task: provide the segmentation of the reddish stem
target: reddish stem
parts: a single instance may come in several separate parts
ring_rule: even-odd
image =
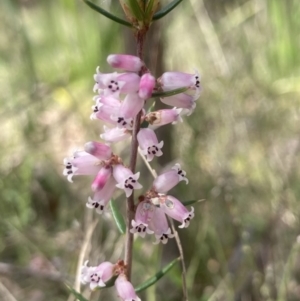
[[[130,282],[131,276],[132,264],[133,242],[133,235],[130,231],[132,218],[134,219],[135,208],[134,199],[134,192],[127,200],[126,215],[126,239],[125,254],[124,259],[126,266],[126,276]],[[130,165],[129,167],[132,172],[135,173],[136,164],[138,151],[138,144],[137,135],[140,129],[141,117],[142,113],[141,110],[134,120],[132,135],[131,147],[130,160]],[[143,48],[145,37],[147,30],[141,30],[136,33],[137,50],[137,54],[143,61]],[[139,75],[141,75],[146,71],[142,70]]]

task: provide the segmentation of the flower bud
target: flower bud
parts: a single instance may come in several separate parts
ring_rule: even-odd
[[[135,72],[139,72],[144,64],[142,60],[139,57],[131,55],[119,54],[112,54],[107,57],[107,61],[109,65],[110,65],[114,68]]]
[[[139,95],[141,98],[146,100],[147,99],[151,97],[153,89],[154,89],[156,81],[154,77],[151,74],[147,73],[141,77],[139,89]]]
[[[96,157],[101,160],[106,160],[110,158],[112,154],[112,152],[111,147],[105,144],[99,142],[93,141],[89,141],[91,142],[87,142],[84,147],[86,152]]]

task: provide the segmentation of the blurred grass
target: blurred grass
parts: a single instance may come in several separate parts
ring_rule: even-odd
[[[206,202],[197,205],[195,219],[188,229],[181,232],[188,270],[188,286],[191,300],[289,300],[300,300],[300,266],[299,247],[296,241],[299,231],[299,169],[300,17],[300,8],[297,0],[199,1],[185,1],[162,22],[165,70],[192,72],[194,68],[199,68],[202,75],[203,92],[194,113],[182,123],[173,128],[172,159],[179,158],[190,179],[189,186],[181,185],[173,191],[182,200],[206,198]],[[109,71],[105,59],[109,53],[122,51],[122,45],[129,33],[96,14],[80,1],[65,0],[57,1],[6,1],[1,2],[0,19],[0,81],[2,90],[0,96],[1,134],[0,201],[0,261],[33,268],[37,271],[59,271],[74,278],[79,253],[86,230],[95,217],[83,210],[89,192],[89,179],[76,178],[73,186],[62,177],[62,159],[89,140],[97,139],[102,126],[89,120],[94,70],[99,64],[104,71]],[[1,276],[1,282],[17,300],[68,300],[68,292],[62,283],[30,277],[22,277],[16,273]],[[153,247],[150,239],[138,239],[135,245],[134,284],[144,281],[178,255],[173,240],[165,247]],[[116,260],[122,256],[123,240],[109,215],[100,219],[91,241],[90,256],[92,265],[101,260]],[[181,300],[181,274],[179,266],[154,287],[140,295],[145,300]],[[103,290],[99,300],[116,298],[114,290]],[[5,293],[0,288],[0,300],[7,300]],[[100,293],[94,293],[90,300],[98,300]],[[109,8],[111,1],[98,1]],[[112,6],[110,9],[120,14],[120,10]],[[126,154],[126,146],[118,148]],[[85,296],[89,296],[88,290],[83,289]]]

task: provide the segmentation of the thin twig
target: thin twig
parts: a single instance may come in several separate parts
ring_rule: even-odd
[[[138,150],[140,156],[144,162],[150,172],[154,179],[157,177],[157,174],[155,170],[153,169],[152,168],[147,160],[143,154],[140,148]]]
[[[182,268],[182,277],[183,291],[184,301],[188,301],[188,295],[186,281],[186,269],[185,265],[184,258],[183,250],[179,235],[175,228],[173,220],[170,217],[169,219],[172,230],[175,236],[175,240],[177,245],[180,257],[181,264]],[[153,177],[155,179],[157,176],[157,174],[155,170],[153,170],[148,162],[145,157],[139,149],[139,154],[142,158]]]
[[[188,296],[186,280],[186,266],[185,266],[183,250],[180,238],[177,231],[176,231],[173,220],[170,217],[169,219],[172,230],[175,236],[175,240],[177,245],[180,256],[180,258],[182,269],[182,279],[183,293],[184,301],[188,301]]]
[[[4,285],[4,284],[0,282],[0,292],[1,294],[4,298],[4,300],[9,301],[17,301],[17,300]]]
[[[84,241],[83,241],[82,245],[78,259],[76,272],[76,276],[74,285],[74,289],[78,292],[80,293],[80,284],[81,268],[83,264],[87,249],[89,245],[92,235],[97,224],[99,220],[100,219],[96,219],[92,224],[90,224],[86,232],[85,233]],[[68,299],[68,301],[74,300],[73,299],[73,295],[71,294]]]

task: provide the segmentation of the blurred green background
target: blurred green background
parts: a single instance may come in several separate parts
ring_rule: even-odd
[[[179,231],[186,259],[189,301],[300,300],[300,251],[299,226],[300,162],[299,158],[300,142],[300,6],[298,0],[185,0],[171,13],[153,26],[146,49],[147,64],[157,77],[169,69],[192,73],[195,68],[199,69],[202,79],[203,92],[192,115],[176,126],[168,126],[159,133],[166,142],[165,155],[153,165],[159,173],[171,162],[180,162],[187,173],[190,183],[187,187],[182,183],[170,193],[182,200],[206,199],[195,207],[196,215],[189,228]],[[63,282],[68,281],[73,287],[78,260],[89,259],[92,266],[104,260],[116,261],[123,256],[124,237],[120,235],[109,213],[99,217],[84,207],[90,192],[91,179],[76,177],[72,185],[62,175],[62,159],[90,140],[98,140],[103,125],[90,119],[94,68],[99,65],[104,72],[111,72],[105,61],[109,53],[135,53],[130,30],[122,28],[96,13],[79,0],[2,0],[0,6],[0,114],[1,118],[0,215],[0,300],[11,301],[73,300]],[[179,255],[174,240],[164,246],[153,246],[151,238],[136,240],[134,252],[133,283],[137,285],[151,276],[163,266]],[[155,286],[140,294],[141,300],[182,300],[180,264]],[[90,294],[88,287],[83,287],[83,294],[90,300],[118,300],[113,288]],[[122,17],[118,1],[101,0],[96,3]],[[144,176],[142,182],[146,189],[151,183],[151,178],[140,159],[137,166]],[[127,156],[129,143],[115,145],[115,152]],[[120,207],[124,209],[124,200],[118,199]]]

